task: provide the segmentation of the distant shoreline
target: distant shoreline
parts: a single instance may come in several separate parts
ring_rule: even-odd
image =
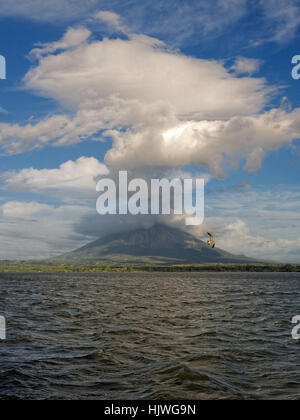
[[[0,261],[0,273],[84,273],[135,272],[300,272],[300,264],[228,264],[215,263],[209,264],[198,264],[168,265],[126,264],[108,263],[95,261],[85,262],[67,262],[47,261],[43,262],[39,261]]]

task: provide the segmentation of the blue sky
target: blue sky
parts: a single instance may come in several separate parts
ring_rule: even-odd
[[[41,0],[0,1],[0,52],[7,60],[7,80],[0,80],[0,239],[3,258],[44,258],[74,249],[124,223],[104,221],[95,214],[95,177],[128,168],[133,174],[165,172],[184,171],[207,177],[206,223],[193,233],[202,237],[208,228],[216,233],[219,246],[231,251],[274,260],[299,262],[300,244],[300,201],[299,176],[300,152],[300,81],[292,80],[292,56],[299,54],[300,14],[300,1],[276,0],[181,1],[171,0],[153,2],[147,1],[49,1],[46,6]],[[181,221],[173,219],[167,222],[180,226]]]

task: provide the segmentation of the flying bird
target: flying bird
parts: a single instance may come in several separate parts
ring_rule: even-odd
[[[212,235],[212,233],[211,235],[208,231],[209,239],[207,242],[208,245],[212,247],[212,249],[214,249],[216,245],[216,244]]]

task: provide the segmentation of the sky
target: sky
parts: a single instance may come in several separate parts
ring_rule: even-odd
[[[172,216],[166,218],[102,216],[96,214],[96,182],[102,176],[115,176],[119,170],[128,170],[132,176],[147,177],[187,175],[206,178],[205,224],[189,230],[203,240],[208,229],[214,232],[218,246],[234,253],[281,262],[299,262],[300,248],[300,194],[299,181],[300,159],[300,81],[292,78],[292,57],[300,54],[300,0],[162,0],[91,0],[83,2],[79,0],[0,0],[0,53],[6,60],[7,79],[0,82],[0,259],[35,259],[52,257],[77,248],[108,233],[149,226],[158,222],[186,229],[183,218]]]

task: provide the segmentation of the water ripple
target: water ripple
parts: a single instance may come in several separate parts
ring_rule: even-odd
[[[291,338],[291,319],[300,312],[300,275],[291,273],[286,274],[232,273],[150,274],[74,274],[0,275],[0,314],[7,317],[8,339],[0,344],[0,399],[234,399],[300,399],[299,343]]]

